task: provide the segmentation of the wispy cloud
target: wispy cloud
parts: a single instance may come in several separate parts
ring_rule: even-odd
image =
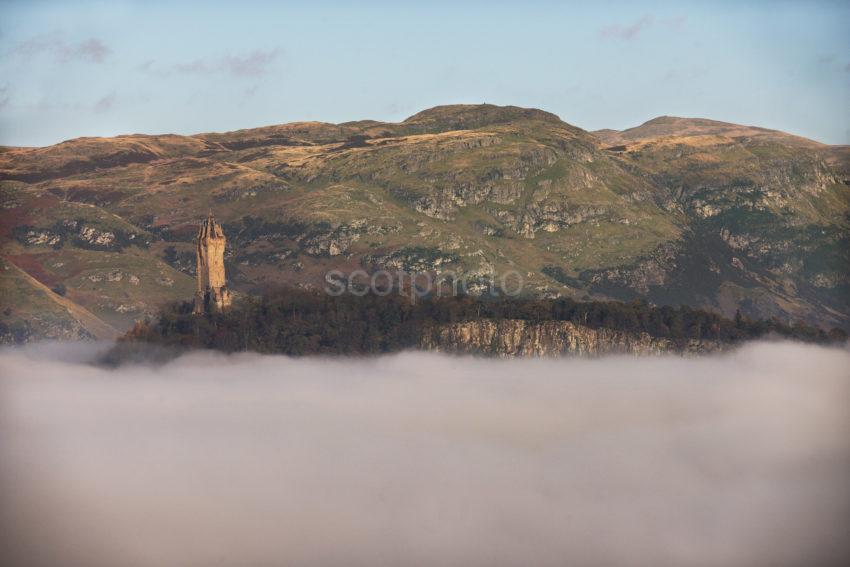
[[[196,59],[196,60],[189,62],[175,64],[172,69],[176,72],[183,74],[207,74],[215,71],[214,67],[210,65],[205,61],[201,59]]]
[[[154,73],[154,66],[155,62],[153,59],[149,59],[136,66],[136,70],[146,73]]]
[[[0,110],[4,109],[8,106],[10,101],[9,86],[4,84],[0,89]]]
[[[168,76],[173,74],[186,75],[210,75],[221,74],[243,78],[255,78],[263,76],[269,73],[272,65],[277,59],[280,53],[279,49],[265,50],[257,49],[242,55],[229,54],[216,58],[208,57],[177,63],[167,67],[157,66],[155,61],[151,60],[145,61],[137,67],[140,71],[161,76]]]
[[[111,93],[101,98],[94,104],[93,109],[95,113],[101,114],[106,112],[110,110],[114,105],[116,101],[116,97],[115,93]]]
[[[665,81],[689,81],[697,79],[705,75],[709,72],[710,68],[705,65],[695,65],[691,66],[678,68],[671,68],[663,75],[662,79]]]
[[[675,17],[661,20],[661,24],[669,28],[677,30],[683,28],[687,22],[687,16],[677,16]]]
[[[626,25],[617,23],[606,26],[600,29],[600,36],[604,39],[609,39],[632,40],[637,39],[641,33],[652,25],[654,21],[651,16],[645,16],[630,24]]]
[[[628,41],[638,39],[640,35],[648,29],[656,25],[669,30],[681,30],[687,24],[687,16],[679,16],[657,20],[652,15],[647,15],[629,24],[615,23],[605,26],[599,30],[599,35],[604,39],[615,39]]]
[[[78,58],[89,60],[98,63],[102,63],[112,50],[101,41],[95,38],[89,38],[89,39],[70,46],[65,51],[65,57]]]
[[[270,65],[278,56],[278,49],[269,51],[255,50],[243,57],[237,56],[226,56],[222,61],[223,65],[231,74],[239,76],[257,77],[266,74]]]
[[[43,55],[51,56],[60,62],[77,61],[82,61],[94,63],[103,63],[112,52],[111,48],[99,39],[93,37],[79,41],[71,41],[66,38],[64,33],[58,31],[32,37],[17,44],[14,49],[14,53],[25,58],[32,58]]]

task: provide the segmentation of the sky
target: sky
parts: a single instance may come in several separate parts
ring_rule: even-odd
[[[336,122],[364,119],[399,121],[421,110],[441,104],[482,102],[542,108],[585,130],[632,127],[659,115],[702,117],[779,129],[833,144],[850,144],[850,2],[591,2],[515,1],[215,2],[65,2],[0,0],[0,145],[47,145],[78,136],[107,136],[125,133],[191,133],[240,129],[301,120]]]

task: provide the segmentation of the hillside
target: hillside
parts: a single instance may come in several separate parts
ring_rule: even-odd
[[[733,315],[737,309],[750,316],[800,320],[824,326],[850,326],[848,151],[779,132],[697,119],[659,118],[631,130],[588,133],[540,110],[486,105],[455,105],[425,110],[400,123],[365,121],[337,124],[302,122],[225,133],[76,139],[45,148],[7,148],[0,152],[0,234],[3,257],[46,286],[65,285],[67,298],[112,326],[125,328],[166,301],[191,297],[194,265],[192,240],[197,224],[210,208],[223,223],[229,240],[227,273],[236,292],[253,292],[281,284],[321,287],[327,270],[388,269],[451,271],[476,277],[515,270],[524,276],[528,295],[602,300],[644,298],[659,304],[687,304]],[[23,292],[4,284],[7,301],[14,304]],[[16,315],[3,313],[5,323],[13,323]]]
[[[751,126],[747,126],[700,118],[688,118],[668,116],[662,116],[650,120],[639,126],[621,131],[608,129],[592,132],[604,143],[610,145],[625,144],[661,138],[674,137],[717,136],[745,141],[756,140],[767,142],[777,142],[785,145],[809,148],[825,148],[824,144],[812,140],[775,130]]]
[[[0,343],[12,343],[25,342],[33,338],[68,339],[74,340],[85,339],[112,339],[118,336],[118,331],[78,305],[52,290],[19,268],[6,261],[0,260],[0,286],[7,297],[14,297],[15,301],[4,307],[3,319],[0,323]]]

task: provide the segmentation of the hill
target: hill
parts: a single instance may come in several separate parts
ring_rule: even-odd
[[[752,126],[747,126],[700,118],[688,118],[668,116],[661,116],[650,120],[639,126],[621,131],[608,129],[592,132],[603,142],[610,145],[625,144],[667,137],[685,138],[699,136],[718,136],[745,141],[754,140],[777,142],[785,145],[809,148],[825,148],[824,144],[808,139],[779,131]]]
[[[7,148],[0,152],[0,236],[3,256],[46,286],[65,285],[67,298],[109,324],[123,329],[167,301],[191,297],[194,262],[192,239],[198,222],[210,208],[224,225],[230,243],[226,260],[229,278],[236,292],[254,292],[280,285],[322,287],[327,270],[390,269],[450,271],[474,278],[514,270],[524,277],[526,294],[539,297],[567,296],[583,300],[643,298],[655,303],[709,308],[730,317],[738,310],[754,318],[775,317],[829,327],[850,325],[849,155],[844,147],[828,146],[784,133],[705,120],[662,117],[630,130],[589,133],[540,110],[488,105],[452,105],[425,110],[399,123],[364,121],[337,124],[302,122],[225,133],[76,139],[45,148]]]

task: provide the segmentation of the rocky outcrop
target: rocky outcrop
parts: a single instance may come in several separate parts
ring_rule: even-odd
[[[595,329],[565,321],[548,321],[536,323],[523,320],[477,320],[457,323],[425,329],[420,344],[423,349],[451,353],[462,353],[509,357],[552,356],[567,355],[597,356],[617,354],[646,355],[658,355],[672,352],[692,355],[721,351],[724,345],[716,341],[698,340],[673,341],[669,339],[653,337],[645,333],[630,333],[604,328]]]
[[[366,255],[363,259],[363,264],[366,268],[401,271],[412,273],[418,273],[434,271],[438,271],[447,266],[456,264],[459,259],[458,255],[453,253],[444,253],[439,248],[421,247],[406,247],[387,254]]]
[[[365,221],[363,222],[355,222],[348,225],[341,225],[332,229],[316,232],[310,236],[305,238],[300,242],[302,250],[307,254],[313,256],[337,256],[346,252],[354,242],[356,242],[364,231]]]
[[[636,291],[641,294],[647,294],[652,286],[662,286],[667,282],[670,273],[675,267],[676,258],[680,251],[676,245],[669,243],[664,243],[647,255],[631,265],[595,271],[587,271],[582,273],[582,279],[587,281],[596,286],[618,286]]]

